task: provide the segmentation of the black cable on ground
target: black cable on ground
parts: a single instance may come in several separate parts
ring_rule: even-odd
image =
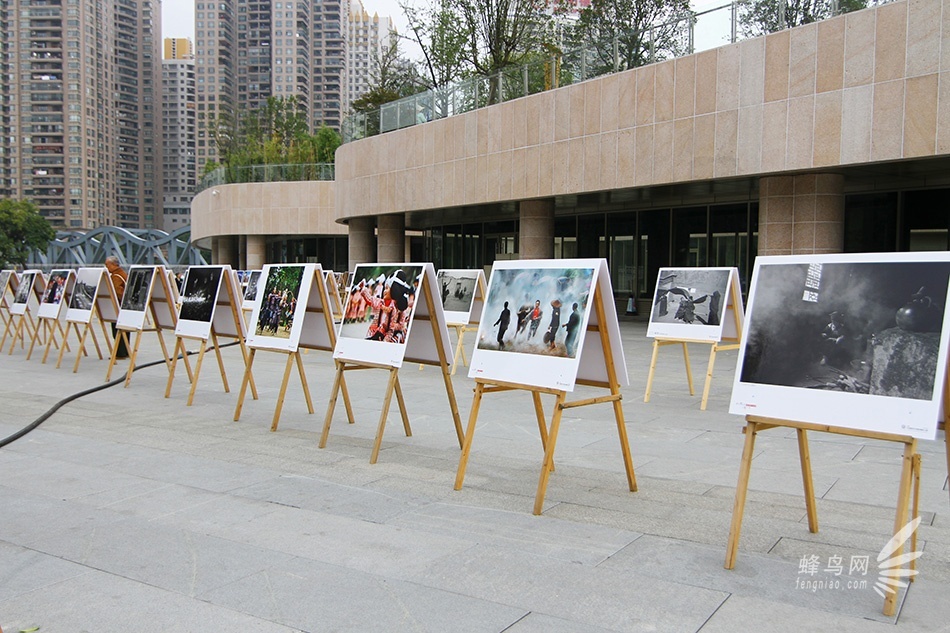
[[[126,380],[126,375],[122,377],[95,387],[90,388],[76,393],[66,397],[56,403],[45,413],[24,428],[5,438],[0,441],[0,449],[28,434],[37,428],[63,406],[77,399],[119,384]],[[142,369],[166,363],[165,359],[156,361],[136,366],[132,372]],[[219,346],[219,349],[239,344],[237,341]],[[188,351],[184,354],[189,356],[198,353],[195,351]],[[179,354],[178,359],[183,358]]]

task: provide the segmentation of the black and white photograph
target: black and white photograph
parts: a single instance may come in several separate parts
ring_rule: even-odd
[[[155,269],[151,267],[132,267],[129,272],[125,290],[121,304],[121,310],[125,310],[135,312],[144,312],[149,295],[150,288],[154,274]]]
[[[246,282],[243,298],[245,302],[254,302],[257,296],[259,279],[260,279],[262,271],[258,270],[247,271]]]
[[[81,320],[85,322],[88,318],[73,318],[79,315],[72,315],[72,311],[86,313],[92,310],[95,299],[98,289],[99,282],[102,277],[103,268],[81,268],[77,273],[73,290],[68,307],[67,320]]]
[[[2,270],[0,273],[0,294],[5,293],[9,285],[12,271],[8,270]]]
[[[471,307],[478,274],[478,270],[438,270],[437,277],[444,311],[463,312],[468,312]]]
[[[15,293],[14,300],[14,304],[26,305],[30,297],[30,293],[33,287],[36,271],[29,271],[23,273],[20,278],[20,281]]]
[[[223,270],[221,266],[193,266],[189,268],[181,299],[180,320],[210,323],[212,318]]]
[[[759,415],[777,415],[771,404],[793,408],[792,418],[828,422],[829,415],[847,418],[894,416],[889,407],[896,406],[901,411],[909,411],[907,402],[940,403],[947,350],[945,314],[950,276],[950,253],[902,253],[857,256],[812,256],[804,261],[792,261],[795,257],[760,257],[756,262],[736,381],[732,412],[745,413],[750,403]],[[931,426],[937,417],[934,409],[931,420],[905,420],[905,431]],[[757,392],[757,386],[776,388]],[[870,408],[862,414],[862,400]],[[786,400],[778,394],[796,394]]]
[[[580,326],[585,317],[594,276],[594,268],[530,268],[523,264],[520,268],[493,270],[477,344],[477,348],[504,352],[575,358],[581,333]]]
[[[652,338],[675,338],[699,340],[720,340],[731,284],[734,268],[664,268],[659,271],[647,335]]]

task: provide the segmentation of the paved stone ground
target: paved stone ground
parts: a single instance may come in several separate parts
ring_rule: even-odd
[[[663,348],[650,404],[643,401],[651,347],[644,320],[630,319],[621,324],[631,385],[624,389],[623,407],[640,491],[628,492],[616,430],[609,404],[567,410],[542,516],[531,515],[542,455],[531,399],[524,391],[486,395],[463,488],[452,490],[460,454],[443,382],[436,368],[407,365],[400,372],[414,435],[406,437],[393,408],[378,464],[368,464],[387,375],[374,370],[348,374],[357,423],[350,426],[338,405],[327,448],[317,448],[333,374],[329,353],[312,351],[303,355],[316,413],[308,414],[299,381],[293,374],[278,432],[269,431],[286,356],[261,351],[253,368],[261,399],[247,400],[240,421],[232,421],[242,369],[238,347],[223,350],[232,392],[225,394],[212,355],[206,358],[193,407],[185,406],[188,384],[180,371],[170,399],[163,398],[168,374],[161,364],[136,371],[128,388],[113,385],[64,405],[35,431],[0,449],[0,627],[8,633],[38,625],[41,632],[346,631],[512,632],[695,631],[940,631],[950,623],[950,532],[944,441],[923,442],[919,578],[902,597],[897,617],[885,617],[874,591],[876,556],[892,533],[901,450],[896,444],[812,433],[811,448],[820,523],[819,534],[807,532],[795,433],[784,429],[764,432],[757,443],[738,563],[730,572],[723,565],[743,439],[741,418],[726,413],[737,352],[720,354],[707,411],[700,411],[699,395],[689,397],[680,353]],[[84,358],[77,374],[8,347],[0,355],[0,438],[16,432],[68,395],[105,384],[106,361]],[[462,370],[453,379],[464,426],[471,408],[473,383]],[[699,392],[709,346],[691,345]],[[160,359],[157,338],[146,333],[140,362]],[[848,571],[853,556],[871,559],[868,575]],[[802,572],[801,560],[814,555],[821,564],[814,576]],[[840,582],[839,588],[802,589],[804,581]],[[840,577],[825,569],[836,556],[845,566]],[[577,398],[603,392],[579,387]]]

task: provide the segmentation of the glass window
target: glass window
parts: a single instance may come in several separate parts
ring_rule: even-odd
[[[673,214],[673,243],[674,251],[672,261],[672,265],[680,267],[701,267],[707,265],[707,246],[708,240],[707,229],[707,207],[694,207],[690,208],[674,209]]]
[[[897,214],[898,196],[896,192],[845,196],[844,238],[843,252],[893,252],[897,247]]]

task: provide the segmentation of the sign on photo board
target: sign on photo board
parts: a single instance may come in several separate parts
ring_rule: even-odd
[[[60,318],[62,308],[66,305],[73,291],[75,273],[72,269],[51,270],[37,314],[39,318],[54,319]]]
[[[269,264],[264,267],[258,283],[258,291],[251,316],[247,342],[250,347],[295,352],[298,348],[308,300],[315,268],[315,264]]]
[[[599,337],[585,337],[590,321],[609,331],[618,381],[625,386],[628,382],[609,276],[603,259],[495,261],[488,286],[488,294],[469,371],[469,377],[573,392],[576,380],[582,379],[599,382],[607,382],[603,349]],[[605,309],[607,323],[597,323],[591,301],[595,291],[599,293]]]
[[[69,303],[67,307],[66,318],[67,322],[76,322],[87,323],[91,321],[92,313],[99,291],[99,285],[111,285],[104,268],[80,268],[77,272],[75,281]]]
[[[761,256],[756,259],[731,402],[730,412],[930,439],[935,437],[945,386],[950,319],[946,318],[950,277],[950,252],[791,256]]]
[[[229,266],[190,266],[187,272],[181,296],[181,306],[175,331],[176,336],[184,336],[206,340],[210,337],[212,324],[219,296],[223,289],[226,293],[226,288],[222,283],[223,278],[233,279]]]
[[[482,269],[469,270],[449,269],[440,269],[437,274],[439,297],[449,325],[466,325],[479,322],[483,311],[484,299],[481,295],[481,289],[484,285],[481,281],[485,278]]]
[[[153,325],[159,329],[175,329],[177,320],[177,292],[169,281],[164,266],[131,266],[129,272],[116,323],[120,329],[131,330],[141,330],[145,328],[146,316],[150,311],[154,319]]]
[[[258,285],[262,274],[262,270],[254,270],[252,271],[248,271],[246,288],[244,288],[242,309],[247,310],[252,310],[258,294]]]
[[[740,297],[738,269],[725,267],[713,268],[664,268],[659,271],[647,334],[648,337],[711,342],[738,338],[735,315],[729,313],[734,310],[738,313],[738,322],[743,323],[744,311],[741,301],[737,306],[732,303],[733,287],[737,290],[736,295]]]
[[[434,268],[429,264],[413,263],[383,264],[374,263],[357,265],[347,293],[343,320],[340,326],[333,356],[338,359],[400,368],[406,356],[406,346],[410,336],[412,324],[420,302],[424,300],[421,287],[427,265],[432,271],[434,281]]]
[[[38,305],[39,301],[38,297],[45,289],[45,280],[42,272],[38,270],[27,270],[22,273],[20,277],[20,281],[15,292],[13,302],[9,309],[12,314],[24,316],[32,300],[33,305]]]

